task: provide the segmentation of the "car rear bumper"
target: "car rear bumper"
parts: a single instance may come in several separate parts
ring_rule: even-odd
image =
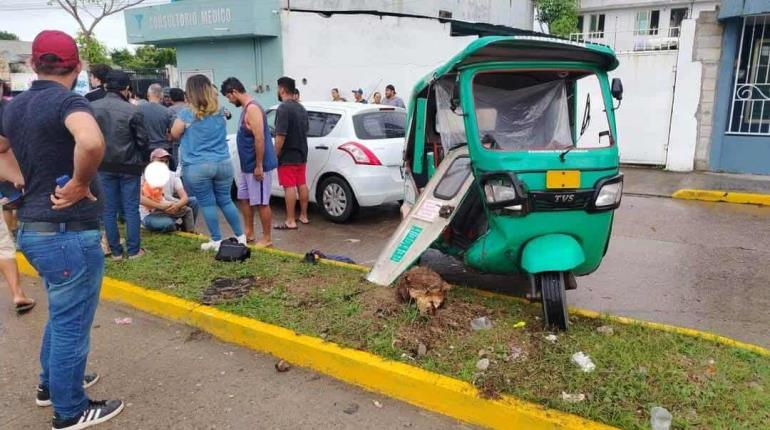
[[[404,181],[401,175],[401,171],[400,166],[356,166],[356,167],[344,173],[344,177],[352,187],[359,206],[367,207],[372,206],[376,206],[388,203],[393,203],[403,200],[404,190]]]

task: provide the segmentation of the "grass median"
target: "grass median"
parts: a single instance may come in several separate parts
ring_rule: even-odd
[[[211,254],[199,251],[200,240],[182,237],[147,233],[142,238],[149,255],[141,259],[108,264],[107,275],[199,303],[203,293],[215,278],[255,277],[256,283],[247,295],[215,306],[219,309],[252,318],[352,348],[359,349],[473,383],[487,396],[509,395],[622,428],[649,428],[650,408],[663,406],[674,415],[673,428],[704,429],[764,429],[770,421],[770,358],[701,339],[603,320],[572,317],[569,333],[552,333],[543,329],[539,307],[501,296],[491,296],[472,289],[456,287],[450,291],[444,306],[432,316],[421,316],[415,306],[397,302],[394,290],[367,283],[360,272],[333,266],[307,264],[292,258],[257,252],[245,263],[217,263]],[[581,350],[597,365],[594,371],[585,373],[570,358]],[[471,320],[485,316],[492,320],[492,329],[472,331]]]

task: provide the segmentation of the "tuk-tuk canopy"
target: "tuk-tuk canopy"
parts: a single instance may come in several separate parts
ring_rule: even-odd
[[[619,63],[612,49],[604,45],[592,43],[575,42],[548,36],[526,35],[519,36],[493,36],[480,38],[472,42],[462,51],[420,81],[415,87],[416,92],[422,91],[431,81],[449,73],[455,72],[463,66],[487,62],[516,61],[575,61],[591,63],[607,71],[615,70]]]

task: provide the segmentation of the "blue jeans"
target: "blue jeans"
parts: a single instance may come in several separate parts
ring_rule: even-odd
[[[197,201],[201,209],[212,240],[222,240],[216,209],[218,206],[236,236],[243,235],[243,230],[239,213],[232,200],[230,190],[234,179],[232,166],[229,160],[216,163],[206,163],[183,166],[182,171],[182,178],[188,190]]]
[[[137,254],[140,250],[140,219],[139,212],[141,177],[133,175],[105,172],[98,172],[106,200],[103,216],[104,227],[108,242],[113,256],[123,256],[123,248],[120,243],[120,236],[118,228],[117,215],[121,208],[126,225],[126,238],[127,254],[131,256]]]
[[[100,244],[100,232],[96,230],[58,233],[38,233],[25,231],[22,223],[18,238],[18,246],[31,264],[42,277],[47,294],[49,318],[46,324],[40,352],[41,375],[39,384],[48,387],[56,416],[63,418],[69,418],[79,415],[88,405],[88,399],[82,386],[89,348],[91,326],[98,303],[104,268],[104,257]]]
[[[142,225],[149,231],[162,232],[171,232],[176,231],[177,225],[177,220],[182,219],[181,227],[183,231],[194,232],[199,206],[195,197],[188,197],[188,204],[177,214],[171,215],[161,212],[154,212],[147,215],[142,221]]]

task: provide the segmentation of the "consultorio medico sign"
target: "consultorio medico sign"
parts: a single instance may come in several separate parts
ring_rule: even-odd
[[[191,11],[162,14],[149,17],[149,26],[151,30],[156,30],[178,28],[203,26],[223,24],[227,24],[231,23],[233,14],[230,7],[203,9],[196,11]]]
[[[130,9],[125,12],[126,29],[129,43],[161,43],[169,41],[224,36],[232,37],[241,35],[245,36],[262,35],[276,36],[280,34],[280,25],[278,16],[272,12],[272,2],[211,0],[204,2],[174,2],[162,5]]]

